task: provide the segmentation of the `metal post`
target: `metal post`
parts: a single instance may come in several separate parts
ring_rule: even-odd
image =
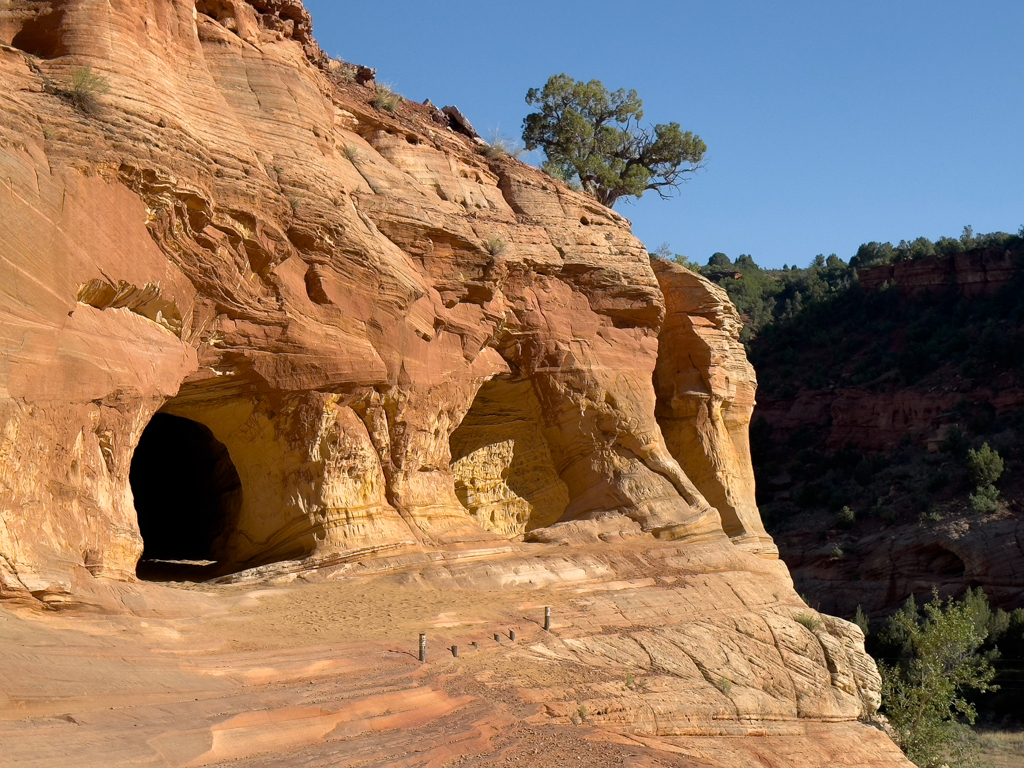
[[[419,639],[419,659],[421,663],[426,661],[426,634],[420,634]]]
[[[514,642],[516,638],[516,634],[515,631],[510,629],[509,632],[509,636],[511,641]]]
[[[499,643],[501,642],[501,638],[500,634],[496,633],[494,635],[494,640]]]
[[[451,648],[452,654],[454,658],[458,658],[458,646],[454,644]]]
[[[545,607],[544,630],[550,632],[551,620],[551,607]]]

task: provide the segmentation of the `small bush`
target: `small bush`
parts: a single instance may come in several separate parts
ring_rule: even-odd
[[[853,621],[861,630],[866,638],[869,634],[869,629],[870,621],[863,611],[861,606],[858,604]]]
[[[627,673],[625,680],[625,686],[630,689],[633,689],[635,686],[635,678],[631,673]]]
[[[836,525],[841,528],[848,529],[853,527],[856,521],[856,516],[853,510],[848,506],[843,506],[836,518]]]
[[[975,512],[984,514],[994,512],[1002,508],[1002,504],[1000,497],[1000,491],[993,485],[988,485],[983,487],[979,487],[976,493],[970,495],[971,506]]]
[[[495,236],[486,238],[485,243],[485,248],[488,253],[493,256],[498,256],[506,250],[506,243],[502,238]]]
[[[837,545],[831,550],[829,555],[830,559],[834,560],[838,560],[842,559],[846,555],[843,549]]]
[[[967,451],[969,443],[967,434],[963,427],[957,424],[948,429],[943,446],[944,450],[956,456],[963,456]]]
[[[950,478],[949,474],[944,470],[940,470],[927,481],[926,488],[931,493],[936,493],[948,485]]]
[[[972,481],[979,490],[986,486],[993,486],[1003,474],[1004,464],[1003,460],[995,450],[986,442],[981,449],[976,451],[972,449],[967,451],[966,465]]]
[[[490,142],[482,151],[485,157],[489,159],[495,160],[507,157],[518,158],[525,152],[525,148],[513,139],[504,135],[497,129],[490,131]]]
[[[733,683],[725,677],[720,677],[716,682],[716,686],[723,694],[728,695],[731,691],[733,687]]]
[[[349,161],[354,162],[357,158],[359,153],[357,148],[353,146],[349,145],[344,145],[343,152],[345,156]]]
[[[812,614],[806,613],[799,613],[794,618],[795,621],[813,632],[815,632],[821,629],[822,625],[821,619]]]
[[[109,84],[107,78],[94,73],[91,66],[75,67],[70,70],[70,80],[66,86],[48,86],[48,90],[64,98],[82,112],[93,112],[98,105],[98,100],[100,96],[109,92]]]
[[[390,87],[384,84],[377,84],[375,95],[371,103],[376,108],[383,111],[394,112],[401,101],[402,97],[392,91]]]

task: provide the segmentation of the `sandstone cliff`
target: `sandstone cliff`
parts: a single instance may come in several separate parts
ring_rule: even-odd
[[[550,717],[566,722],[572,696],[594,702],[598,722],[653,734],[794,733],[793,757],[844,753],[820,723],[838,721],[860,765],[904,764],[878,731],[863,750],[850,735],[878,705],[879,678],[854,625],[805,612],[756,510],[747,436],[756,380],[739,344],[737,315],[722,291],[679,267],[652,264],[624,218],[511,158],[488,158],[462,125],[431,106],[400,101],[394,110],[376,108],[373,82],[323,55],[312,38],[310,17],[297,0],[15,1],[0,7],[0,276],[0,596],[55,606],[88,598],[140,616],[158,613],[155,586],[130,584],[139,559],[204,561],[208,577],[333,579],[350,566],[402,570],[409,582],[469,590],[585,583],[561,639],[544,639],[523,663],[537,675],[550,661],[616,676],[635,668],[659,680],[642,693],[581,672],[581,688],[549,691]],[[192,705],[190,684],[173,681],[199,730],[147,740],[168,764],[204,764],[184,755],[226,723]],[[81,737],[101,741],[131,731],[119,722]],[[243,697],[238,716],[281,704]],[[82,91],[86,74],[102,77],[108,88]]]
[[[666,304],[645,252],[621,217],[514,160],[488,161],[477,143],[441,124],[433,108],[402,102],[393,113],[373,108],[374,89],[346,81],[310,38],[310,19],[299,3],[160,3],[146,12],[121,4],[21,2],[0,14],[6,96],[2,104],[3,252],[3,527],[0,534],[4,592],[66,592],[74,567],[122,579],[131,575],[142,549],[129,480],[133,451],[157,410],[200,423],[226,448],[240,479],[241,499],[226,511],[209,553],[228,570],[279,560],[451,545],[498,548],[509,537],[570,522],[572,536],[635,530],[666,538],[722,535],[722,529],[753,551],[774,552],[757,518],[743,435],[753,399],[753,375],[735,343],[735,321],[724,297],[696,278],[670,277],[664,365],[693,349],[695,387],[663,382],[670,447],[655,418],[654,374]],[[110,87],[76,108],[72,80],[86,65]]]
[[[954,256],[921,258],[857,270],[858,280],[866,290],[876,290],[890,280],[904,296],[928,292],[936,293],[954,289],[966,297],[991,296],[1012,281],[1017,267],[1013,253],[1006,249],[990,247],[976,249]]]

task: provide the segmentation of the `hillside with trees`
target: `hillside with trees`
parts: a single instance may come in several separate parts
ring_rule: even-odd
[[[945,598],[963,598],[972,587],[1001,615],[988,635],[990,652],[998,636],[1004,654],[994,662],[1001,690],[977,695],[983,717],[1024,719],[1018,700],[1024,687],[1024,600],[1019,577],[1024,560],[1018,537],[1024,529],[1024,484],[1019,480],[1024,451],[1024,236],[999,233],[977,236],[967,227],[961,238],[864,244],[848,262],[835,255],[815,257],[807,267],[761,268],[751,256],[716,253],[703,266],[662,248],[655,256],[673,258],[725,288],[746,322],[742,337],[759,379],[758,400],[750,433],[760,509],[801,592],[812,606],[860,622],[869,632],[869,647],[883,659],[894,653],[868,627],[880,629],[909,596],[925,604],[935,589]],[[1001,284],[989,284],[980,294],[954,282],[914,286],[891,278],[869,289],[861,281],[889,264],[897,274],[949,274],[951,259],[961,265],[996,260],[1013,266]]]

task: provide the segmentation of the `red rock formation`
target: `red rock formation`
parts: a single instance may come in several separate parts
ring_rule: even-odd
[[[0,238],[5,267],[3,520],[4,589],[45,595],[66,592],[71,569],[84,566],[93,574],[129,578],[142,549],[128,477],[134,448],[157,410],[199,422],[227,449],[242,483],[242,502],[211,545],[211,557],[229,570],[281,559],[350,556],[409,546],[500,548],[507,537],[537,526],[514,490],[502,497],[503,510],[471,515],[457,494],[448,438],[464,419],[487,420],[474,402],[483,381],[521,393],[530,441],[542,445],[538,468],[562,501],[542,513],[543,540],[633,528],[665,538],[722,535],[718,515],[667,448],[654,415],[653,373],[665,304],[646,254],[621,217],[519,162],[485,160],[476,143],[433,122],[431,109],[402,102],[393,114],[372,107],[373,89],[344,81],[311,39],[309,17],[297,2],[168,2],[141,13],[130,3],[17,3],[0,14],[3,71],[8,92],[1,109],[5,225]],[[729,450],[724,472],[690,468],[731,519],[727,532],[762,547],[748,479],[727,494],[728,483],[747,472],[741,431],[752,396],[752,379],[719,434],[708,435],[701,451]],[[498,462],[508,435],[477,429],[459,455],[486,453]],[[78,100],[73,79],[86,65],[110,88]]]
[[[996,414],[1003,414],[1024,407],[1024,392],[1014,387],[995,392],[988,389],[973,389],[968,392],[942,391],[920,391],[913,388],[876,392],[853,388],[829,390],[800,390],[794,399],[763,399],[758,403],[757,415],[771,424],[777,439],[784,440],[796,430],[807,427],[827,431],[826,446],[833,451],[850,446],[867,451],[892,451],[906,435],[916,444],[937,448],[945,438],[948,427],[960,419],[952,411],[960,402],[991,404]]]
[[[642,700],[603,679],[588,692],[605,724],[657,735],[743,733],[816,724],[792,749],[836,753],[817,725],[846,720],[845,735],[878,706],[879,677],[853,624],[826,618],[801,626],[802,605],[756,514],[746,434],[756,382],[737,341],[736,313],[718,289],[680,268],[652,264],[624,218],[514,159],[486,159],[478,142],[438,120],[435,108],[400,101],[392,112],[375,108],[372,80],[324,57],[312,38],[309,15],[295,0],[15,1],[0,8],[0,271],[0,596],[58,604],[78,599],[115,610],[148,614],[152,586],[128,585],[145,545],[139,500],[151,496],[150,478],[174,472],[183,454],[206,457],[200,527],[191,504],[172,505],[160,518],[161,554],[181,538],[219,573],[323,579],[340,561],[403,568],[476,556],[434,576],[444,586],[462,579],[481,589],[582,581],[613,596],[589,602],[601,608],[531,664],[540,670],[560,653],[596,668],[669,669]],[[153,736],[183,765],[195,739],[236,727],[205,716],[183,698],[197,719],[195,733]],[[877,735],[869,764],[901,765],[890,743]],[[233,709],[234,724],[259,723],[254,699]],[[512,545],[517,538],[593,547],[561,550]],[[171,474],[158,489],[171,496],[198,478]],[[311,718],[329,731],[343,721],[333,713]],[[738,681],[731,697],[718,684],[727,674]],[[643,537],[647,552],[614,545]],[[133,494],[132,476],[147,478],[146,493]],[[108,87],[90,89],[85,66]]]
[[[982,588],[993,605],[1008,610],[1024,607],[1020,587],[1024,569],[1024,552],[1021,545],[1024,526],[1018,513],[1004,510],[988,514],[971,514],[954,519],[881,527],[857,535],[845,534],[824,543],[812,531],[796,532],[783,536],[786,560],[805,599],[820,610],[842,615],[853,615],[857,607],[876,618],[885,618],[911,594],[925,600],[934,588],[944,597],[961,596],[966,588]],[[856,552],[854,556],[836,558],[831,554],[836,547]]]
[[[993,295],[1012,280],[1015,269],[1014,260],[1011,253],[1002,249],[985,248],[949,257],[936,257],[917,259],[858,270],[857,275],[862,286],[868,290],[876,290],[891,280],[902,294],[911,295],[927,291],[940,292],[954,287],[964,296],[970,298]]]

